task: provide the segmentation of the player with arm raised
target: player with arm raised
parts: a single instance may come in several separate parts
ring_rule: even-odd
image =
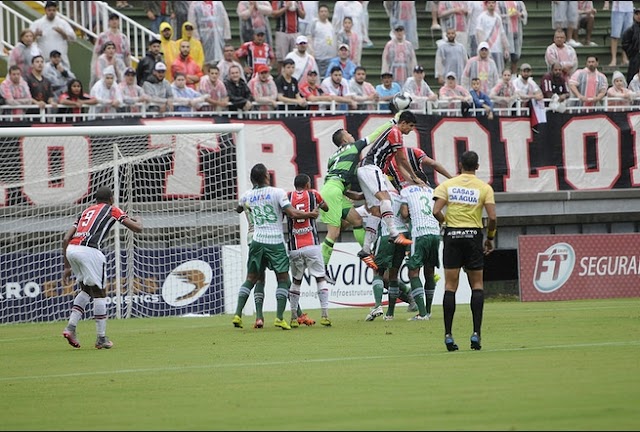
[[[403,151],[414,173],[424,181],[429,186],[429,182],[425,175],[427,167],[438,172],[448,178],[453,177],[443,165],[430,157],[421,149],[417,147],[408,148],[403,146]],[[394,157],[390,159],[384,167],[382,171],[388,175],[393,186],[399,191],[407,184],[400,170]]]
[[[105,285],[106,275],[106,258],[100,248],[102,242],[109,231],[117,221],[132,231],[138,233],[142,231],[143,227],[141,221],[130,217],[121,209],[113,205],[114,201],[113,193],[109,187],[101,187],[96,191],[95,196],[96,203],[86,208],[65,235],[63,239],[64,272],[63,279],[65,284],[69,282],[72,272],[81,290],[76,296],[74,300],[68,323],[63,332],[63,336],[73,348],[80,348],[80,343],[76,334],[77,325],[91,299],[94,303],[94,315],[97,337],[95,345],[97,349],[109,349],[114,345],[106,335],[107,313],[107,302]]]
[[[389,241],[399,244],[410,245],[411,241],[397,231],[394,225],[394,217],[387,182],[382,170],[389,159],[395,156],[399,171],[410,184],[417,184],[424,186],[424,182],[417,177],[408,161],[405,152],[398,152],[403,146],[403,136],[411,132],[415,127],[417,121],[415,115],[409,111],[402,111],[397,119],[397,124],[392,127],[375,139],[357,169],[357,176],[365,197],[367,206],[371,214],[367,219],[364,245],[357,256],[368,266],[376,270],[375,258],[371,252],[371,248],[377,237],[380,220],[384,221],[389,231]]]
[[[341,129],[336,130],[332,137],[332,141],[338,148],[329,158],[327,166],[327,173],[320,193],[329,207],[329,211],[320,211],[321,219],[327,226],[327,233],[321,248],[325,266],[328,266],[333,250],[334,245],[340,234],[343,221],[353,226],[353,235],[361,246],[365,236],[362,218],[354,208],[352,200],[358,196],[349,190],[352,184],[357,182],[356,171],[360,158],[360,153],[372,142],[383,133],[392,127],[393,123],[389,122],[379,127],[372,133],[363,139],[356,141],[348,131]],[[327,272],[328,282],[335,283],[329,274]]]
[[[253,239],[249,247],[246,279],[239,291],[236,312],[232,322],[235,327],[243,328],[242,311],[254,286],[266,268],[273,270],[276,274],[277,284],[276,294],[277,310],[274,325],[285,330],[291,330],[290,324],[283,317],[289,295],[289,289],[291,285],[289,274],[290,263],[284,240],[283,225],[283,212],[289,217],[299,219],[317,218],[318,214],[317,208],[310,212],[303,212],[293,208],[284,190],[270,185],[270,175],[265,165],[260,163],[253,166],[251,170],[251,181],[255,185],[253,189],[244,193],[239,202],[239,206],[245,207],[252,213],[254,224],[254,234]]]
[[[332,326],[328,316],[329,292],[325,278],[325,268],[315,219],[299,219],[288,217],[287,221],[289,237],[289,254],[291,266],[291,272],[293,281],[289,294],[291,313],[291,327],[297,327],[301,324],[312,325],[316,323],[299,309],[300,290],[305,269],[308,269],[309,275],[315,278],[317,286],[317,291],[321,309],[321,326]],[[299,210],[308,212],[314,209],[319,208],[326,212],[330,209],[316,189],[311,189],[310,178],[307,174],[299,174],[294,180],[295,190],[287,193],[293,207]]]

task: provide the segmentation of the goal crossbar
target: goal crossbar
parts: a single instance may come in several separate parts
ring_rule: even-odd
[[[43,127],[12,127],[0,128],[0,137],[5,137],[70,136],[108,136],[131,135],[168,134],[186,134],[209,133],[237,133],[243,130],[245,124],[235,123],[233,124],[206,124],[164,125],[137,125],[113,126]]]

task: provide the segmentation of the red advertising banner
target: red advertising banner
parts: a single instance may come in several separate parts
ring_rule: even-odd
[[[542,235],[520,236],[518,253],[520,270],[519,279],[521,301],[544,301],[605,298],[640,297],[640,233],[625,234]]]

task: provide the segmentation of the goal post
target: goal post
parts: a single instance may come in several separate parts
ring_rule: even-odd
[[[139,125],[0,127],[0,233],[0,323],[61,320],[67,318],[77,287],[62,284],[63,260],[61,249],[63,236],[83,209],[94,202],[94,193],[99,187],[108,186],[114,191],[115,204],[131,215],[142,217],[144,231],[135,235],[117,222],[101,246],[106,256],[108,311],[110,317],[129,317],[203,315],[227,313],[234,309],[238,290],[243,281],[246,258],[246,219],[235,212],[239,195],[250,187],[243,123],[215,124],[203,119],[146,120]],[[84,318],[92,317],[91,304]]]

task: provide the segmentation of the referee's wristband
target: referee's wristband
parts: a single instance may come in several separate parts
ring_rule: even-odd
[[[497,230],[498,229],[494,229],[487,232],[487,239],[490,240],[494,240]]]

